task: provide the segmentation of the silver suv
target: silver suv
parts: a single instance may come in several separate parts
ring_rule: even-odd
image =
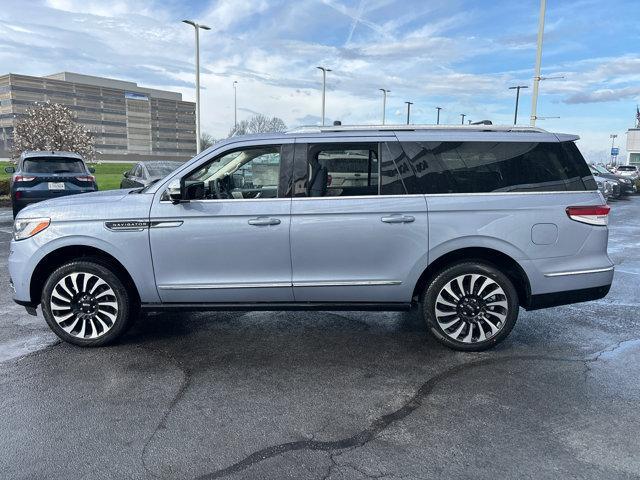
[[[453,349],[479,351],[498,344],[513,330],[520,306],[529,310],[602,298],[608,293],[615,272],[607,253],[609,209],[571,135],[555,134],[536,129],[487,126],[459,127],[342,127],[302,129],[281,134],[232,138],[214,145],[162,180],[141,189],[108,191],[62,198],[27,207],[17,216],[9,263],[16,301],[33,314],[39,303],[48,325],[64,341],[84,346],[104,345],[122,334],[140,310],[406,310],[417,304],[430,332],[440,342]]]

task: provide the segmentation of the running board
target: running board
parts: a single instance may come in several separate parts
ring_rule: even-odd
[[[390,303],[376,303],[354,302],[337,303],[323,302],[278,302],[274,303],[142,303],[141,308],[146,311],[265,311],[303,310],[326,311],[406,311],[411,309],[412,304],[396,302]]]

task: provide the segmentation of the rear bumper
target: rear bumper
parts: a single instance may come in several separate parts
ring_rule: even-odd
[[[564,305],[597,300],[605,297],[609,292],[611,285],[610,285],[574,290],[535,295],[530,296],[528,303],[523,307],[527,310],[534,310]]]

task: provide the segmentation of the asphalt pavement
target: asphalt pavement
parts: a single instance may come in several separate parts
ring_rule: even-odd
[[[164,478],[191,479],[463,479],[530,478],[621,479],[640,478],[640,375],[640,196],[612,203],[610,253],[617,266],[612,293],[600,301],[532,312],[523,311],[510,337],[496,349],[479,354],[455,353],[433,342],[415,313],[250,312],[150,314],[140,319],[120,344],[105,348],[82,349],[57,342],[40,317],[31,317],[11,302],[7,276],[0,279],[0,477],[14,479],[141,479]],[[0,213],[0,267],[5,269],[11,229]]]

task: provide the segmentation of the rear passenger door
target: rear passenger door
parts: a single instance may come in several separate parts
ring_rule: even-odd
[[[354,139],[325,138],[297,139],[295,149],[293,195],[291,213],[291,234],[292,278],[295,301],[307,302],[336,302],[399,303],[410,302],[415,283],[427,264],[428,248],[428,227],[426,203],[424,195],[407,195],[393,158],[393,151],[399,148],[394,136],[381,142],[379,137]]]

